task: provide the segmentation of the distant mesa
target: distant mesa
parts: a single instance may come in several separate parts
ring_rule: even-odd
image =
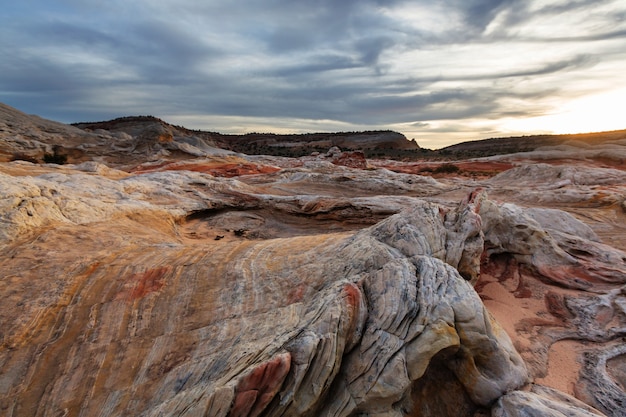
[[[626,130],[573,134],[549,135],[538,135],[520,136],[501,138],[493,138],[464,142],[452,145],[441,149],[440,153],[457,155],[465,157],[475,157],[517,153],[533,151],[542,147],[558,146],[571,144],[582,148],[626,139]]]
[[[388,159],[412,161],[437,160],[455,160],[534,151],[548,147],[571,145],[581,149],[586,147],[613,143],[626,140],[626,130],[570,135],[539,135],[488,139],[464,142],[436,150],[421,148],[415,140],[408,140],[403,134],[388,130],[379,130],[355,132],[313,133],[296,134],[250,133],[237,135],[191,129],[170,124],[154,116],[128,116],[106,121],[76,123],[69,125],[26,114],[0,102],[0,161],[21,160],[39,163],[53,162],[82,163],[96,158],[110,166],[130,170],[141,164],[159,161],[174,162],[196,157],[233,156],[237,154],[294,157],[308,156],[316,152],[323,154],[335,146],[344,151],[360,151],[366,159]],[[349,166],[364,165],[359,154],[357,159],[345,162]],[[611,166],[621,165],[621,161],[609,161]]]
[[[255,154],[266,152],[271,154],[282,153],[286,156],[301,156],[315,151],[323,152],[333,147],[337,147],[343,150],[374,150],[378,149],[399,150],[405,150],[420,149],[416,142],[408,140],[402,133],[387,131],[346,132],[291,134],[283,135],[268,133],[251,133],[243,135],[221,135],[221,145],[225,148],[244,153]]]

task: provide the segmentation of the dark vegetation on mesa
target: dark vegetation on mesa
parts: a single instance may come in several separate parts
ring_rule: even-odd
[[[194,136],[221,148],[250,155],[268,155],[290,157],[298,157],[308,155],[314,152],[327,152],[330,147],[337,146],[344,150],[362,150],[367,158],[393,159],[406,161],[419,160],[456,160],[531,151],[541,147],[562,145],[572,141],[592,145],[610,141],[626,139],[626,130],[577,134],[551,135],[535,135],[485,139],[465,142],[435,150],[419,147],[419,138],[410,141],[400,133],[388,130],[352,132],[286,134],[267,133],[225,134],[214,132],[190,129],[180,126],[171,125],[154,116],[129,116],[108,121],[96,122],[74,123],[74,126],[91,131],[99,129],[111,131],[124,131],[133,135],[144,128],[144,133],[157,130],[161,132],[167,131],[173,138]]]

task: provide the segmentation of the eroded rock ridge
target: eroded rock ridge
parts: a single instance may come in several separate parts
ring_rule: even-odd
[[[203,151],[195,158],[184,157],[163,140],[134,131],[110,144],[113,132],[80,133],[36,118],[7,144],[12,153],[28,145],[37,153],[48,149],[49,131],[60,144],[68,134],[89,139],[74,164],[62,165],[17,161],[0,163],[0,355],[0,414],[10,416],[487,416],[623,416],[626,380],[626,255],[623,251],[625,176],[618,166],[593,166],[595,153],[575,168],[563,163],[537,163],[515,157],[498,165],[499,176],[418,176],[400,163],[383,162],[404,173],[393,172],[359,154],[336,150],[301,158],[235,155],[195,143],[187,144]],[[26,116],[22,115],[5,123],[10,129]]]

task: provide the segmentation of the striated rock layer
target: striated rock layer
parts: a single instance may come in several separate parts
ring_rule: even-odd
[[[412,410],[411,386],[423,376],[435,355],[445,355],[447,366],[468,393],[468,404],[487,406],[505,391],[524,385],[527,377],[524,365],[504,332],[492,321],[471,286],[449,264],[471,264],[478,252],[464,249],[466,241],[481,240],[475,210],[466,207],[445,217],[435,205],[422,202],[408,212],[353,235],[343,233],[257,241],[239,240],[210,245],[185,245],[173,240],[177,228],[175,214],[162,209],[162,233],[170,232],[171,239],[157,239],[155,231],[141,229],[141,223],[127,217],[143,216],[144,207],[129,207],[110,201],[127,218],[120,220],[77,217],[39,234],[33,239],[24,231],[24,241],[7,245],[3,259],[5,294],[12,293],[1,311],[7,331],[3,336],[3,410],[9,415],[54,415],[65,412],[89,415],[192,415],[192,411],[212,415],[288,414],[293,415],[344,415]],[[34,227],[63,217],[52,207],[55,193],[24,190],[20,204],[31,218],[43,217]],[[62,246],[81,246],[81,258],[68,258]],[[115,186],[118,193],[128,185],[101,181],[99,194],[106,195],[102,188]],[[48,178],[31,181],[30,188],[50,186]],[[67,200],[87,204],[85,197],[72,199],[72,188],[67,188]],[[453,225],[454,239],[446,239],[446,220]],[[147,191],[150,177],[137,182]],[[99,210],[106,214],[106,205],[101,198]],[[196,174],[179,181],[200,180]],[[473,227],[458,227],[466,219]]]
[[[482,192],[471,193],[455,210],[414,198],[402,201],[405,210],[358,232],[342,231],[276,238],[246,237],[247,231],[222,229],[210,219],[230,211],[265,210],[313,217],[333,210],[336,221],[356,215],[349,207],[377,207],[378,197],[357,199],[335,210],[317,200],[265,195],[240,181],[188,171],[164,172],[106,178],[93,174],[95,167],[77,166],[75,171],[52,172],[35,177],[0,175],[3,206],[1,268],[2,373],[0,379],[0,411],[7,416],[95,415],[266,416],[354,416],[358,415],[419,416],[470,416],[490,410],[497,416],[522,415],[520,410],[564,410],[565,415],[590,415],[590,408],[546,389],[526,388],[531,379],[525,363],[508,336],[488,312],[471,284],[479,280],[483,247],[508,249],[524,259],[523,242],[529,240],[513,234],[507,242],[502,232],[516,210],[490,202]],[[188,233],[190,223],[204,221],[204,238]],[[552,253],[546,251],[543,257],[529,263],[542,272]],[[616,281],[608,271],[600,270],[587,279]],[[546,235],[539,235],[539,243],[559,253]],[[575,262],[565,257],[554,262],[574,268]]]
[[[83,131],[19,113],[0,105],[0,161],[0,179],[0,416],[502,416],[623,416],[626,405],[626,201],[626,181],[621,157],[625,144],[617,142],[575,156],[570,145],[518,155],[460,163],[431,177],[411,174],[430,171],[417,163],[365,160],[363,153],[331,151],[300,158],[238,155],[218,149],[193,133],[147,118],[147,128],[134,124],[130,131]],[[50,151],[64,154],[77,165],[32,164]]]

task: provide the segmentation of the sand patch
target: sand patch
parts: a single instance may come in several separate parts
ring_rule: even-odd
[[[578,360],[580,345],[577,341],[564,340],[553,343],[549,350],[548,369],[548,375],[544,378],[537,378],[534,382],[557,389],[570,395],[574,395],[574,387],[578,378],[579,373],[581,366]]]

